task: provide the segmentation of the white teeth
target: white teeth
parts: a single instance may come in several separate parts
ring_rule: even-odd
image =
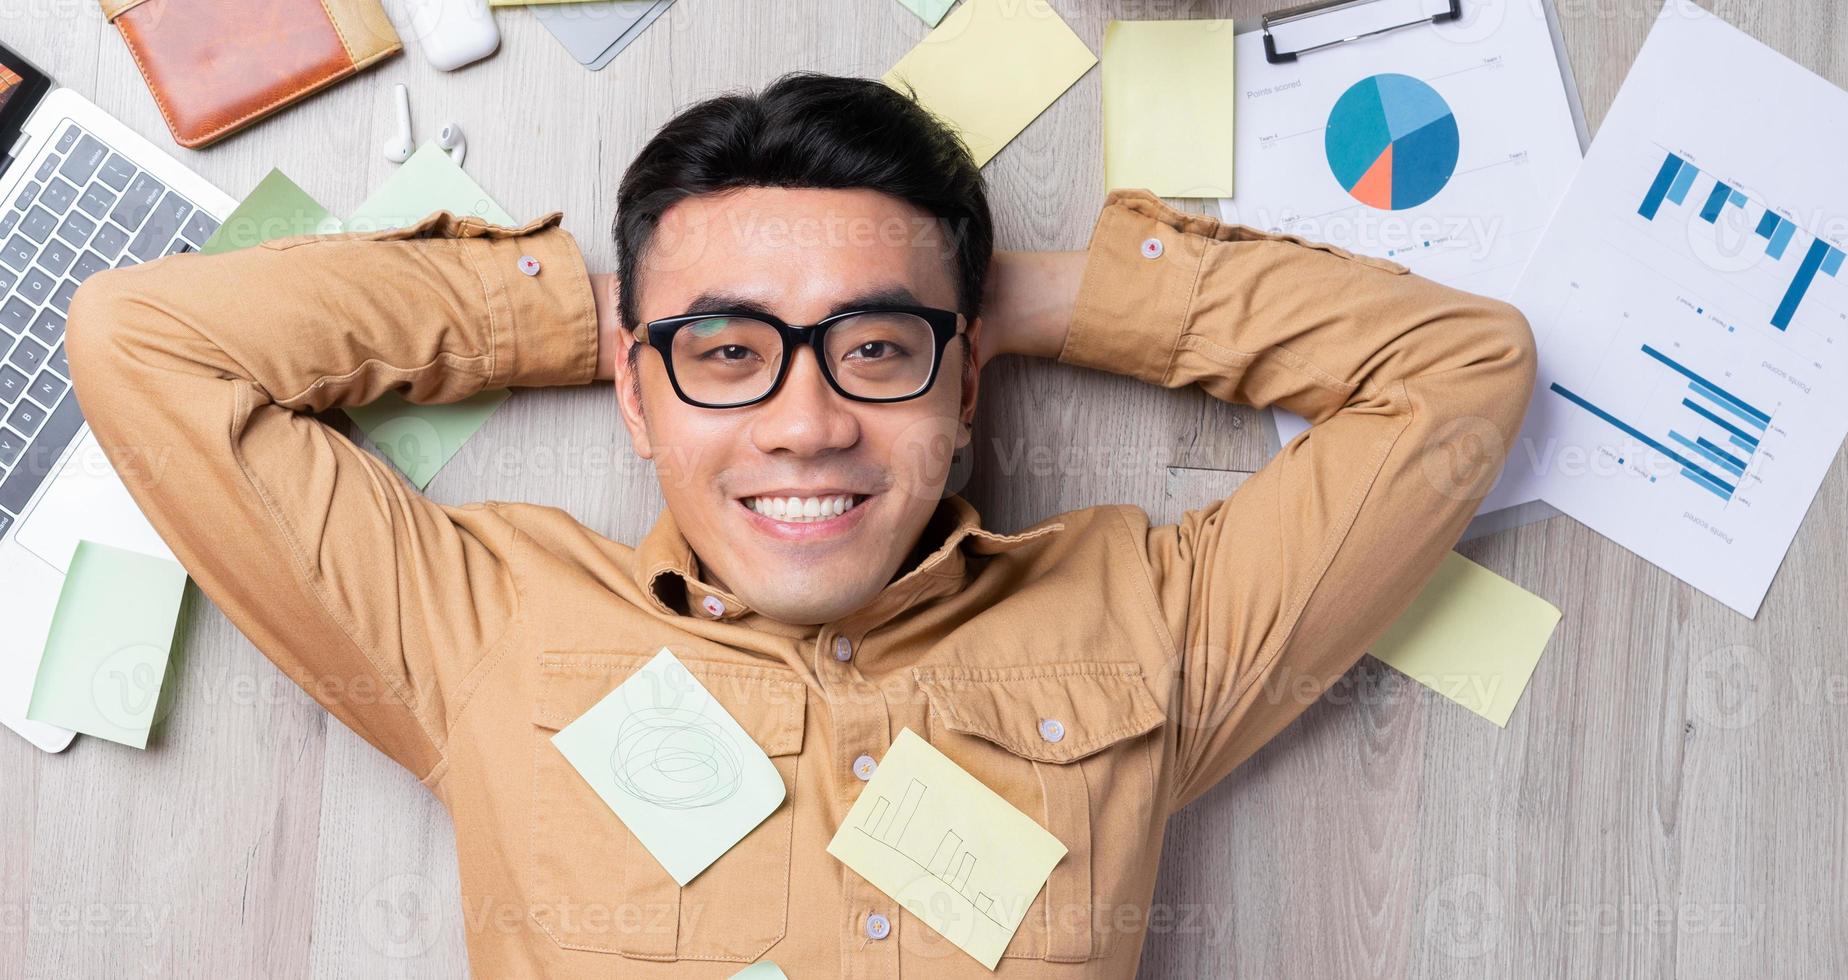
[[[856,497],[849,495],[831,495],[820,497],[758,497],[745,499],[745,504],[758,513],[774,519],[790,523],[804,523],[830,519],[842,514],[854,506]]]

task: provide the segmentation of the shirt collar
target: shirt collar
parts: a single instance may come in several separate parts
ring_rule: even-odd
[[[922,541],[931,542],[929,554],[887,586],[867,606],[851,615],[864,629],[885,621],[922,601],[959,591],[965,581],[968,555],[986,556],[1008,552],[1027,542],[1063,530],[1066,525],[1052,521],[1012,535],[982,528],[979,512],[959,495],[949,494],[940,504],[923,530]],[[680,531],[670,510],[665,507],[637,549],[636,581],[653,606],[663,614],[732,621],[756,616],[739,596],[701,579],[698,558]]]

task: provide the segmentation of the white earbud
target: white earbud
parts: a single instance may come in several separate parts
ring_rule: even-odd
[[[437,145],[442,149],[448,152],[453,162],[459,166],[463,163],[466,153],[466,140],[460,128],[455,123],[444,125],[437,138]]]
[[[402,163],[409,159],[415,149],[412,139],[410,104],[407,86],[400,83],[395,89],[398,123],[398,132],[387,139],[383,145],[383,155],[393,163]]]

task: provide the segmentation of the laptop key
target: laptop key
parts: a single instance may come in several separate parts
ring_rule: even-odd
[[[182,232],[187,241],[201,247],[218,229],[220,223],[205,211],[201,210],[195,212],[184,228]]]
[[[74,280],[66,279],[58,288],[52,298],[50,306],[62,314],[67,314],[71,303],[74,298],[74,294],[80,284]]]
[[[69,272],[70,276],[77,282],[81,283],[97,272],[110,268],[109,263],[93,252],[84,252],[73,265]]]
[[[105,217],[117,200],[117,195],[108,188],[99,183],[92,183],[86,189],[77,206],[88,215],[99,220]]]
[[[75,247],[80,248],[88,242],[90,235],[97,229],[97,223],[80,212],[74,211],[67,215],[58,232],[58,237]]]
[[[68,211],[79,195],[77,189],[60,178],[54,177],[46,186],[38,201],[57,215]]]
[[[45,420],[45,410],[29,399],[21,399],[13,408],[6,420],[7,426],[29,438],[36,432]]]
[[[18,399],[28,388],[28,379],[24,374],[12,368],[0,366],[0,404],[9,405]]]
[[[16,469],[0,485],[0,509],[15,514],[20,513],[49,475],[82,426],[84,421],[73,394],[67,394],[52,412],[28,453],[21,458]]]
[[[79,127],[73,124],[66,129],[60,136],[57,146],[58,152],[67,152],[75,146],[78,141],[80,134]]]
[[[10,466],[17,460],[26,447],[26,438],[20,435],[0,428],[0,466]]]
[[[53,352],[48,362],[50,368],[67,379],[71,378],[71,373],[67,359],[65,345],[60,344]]]
[[[44,159],[35,174],[33,179],[42,183],[56,171],[61,159],[57,154],[48,154]]]
[[[176,193],[168,192],[151,212],[146,223],[129,247],[129,253],[146,262],[166,254],[166,249],[193,210],[192,205]]]
[[[24,272],[30,265],[37,252],[37,248],[21,234],[14,234],[0,249],[0,261],[16,272]]]
[[[29,393],[32,399],[41,404],[56,404],[57,400],[69,386],[67,381],[47,371],[43,371],[33,380]]]
[[[39,255],[38,265],[53,276],[62,276],[70,267],[77,257],[77,250],[62,241],[55,239],[46,245]]]
[[[4,295],[8,293],[17,280],[17,276],[13,273],[3,267],[0,267],[0,295]]]
[[[41,207],[35,206],[26,214],[21,226],[21,232],[34,241],[41,244],[48,240],[57,227],[57,219],[52,213]]]
[[[128,235],[114,224],[105,222],[100,227],[90,245],[93,250],[108,260],[114,260],[122,251],[128,241]]]
[[[21,338],[8,360],[9,364],[15,367],[28,376],[35,374],[37,370],[45,361],[48,353],[47,349],[30,338]]]
[[[19,296],[8,297],[4,304],[0,304],[0,329],[11,335],[16,336],[24,333],[32,318],[34,306]],[[0,350],[4,350],[7,345],[0,342]]]
[[[126,187],[138,171],[137,167],[118,154],[112,153],[102,166],[98,174],[98,179],[112,189],[119,192]]]
[[[67,179],[80,186],[89,181],[109,154],[107,147],[99,140],[85,132],[76,147],[69,155],[59,172]]]
[[[17,226],[22,213],[19,211],[10,211],[2,218],[0,218],[0,237],[4,237],[11,234]]]
[[[31,327],[31,334],[48,345],[55,344],[62,338],[65,328],[65,318],[56,311],[51,309],[41,310]]]
[[[15,199],[14,206],[22,210],[31,206],[43,188],[42,182],[28,182]]]
[[[131,232],[140,228],[142,223],[160,201],[165,190],[165,186],[146,173],[141,173],[134,178],[116,206],[110,213],[110,218]]]
[[[39,269],[33,268],[26,271],[17,288],[19,295],[36,304],[42,304],[50,297],[57,281]]]

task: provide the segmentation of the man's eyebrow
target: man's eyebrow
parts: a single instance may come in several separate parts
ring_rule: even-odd
[[[924,306],[908,288],[898,284],[891,284],[886,286],[875,287],[849,297],[839,303],[830,311],[830,316],[855,309],[882,306]]]
[[[700,293],[685,310],[688,315],[733,312],[775,317],[773,313],[767,305],[757,300],[738,294],[717,290],[711,290]]]

